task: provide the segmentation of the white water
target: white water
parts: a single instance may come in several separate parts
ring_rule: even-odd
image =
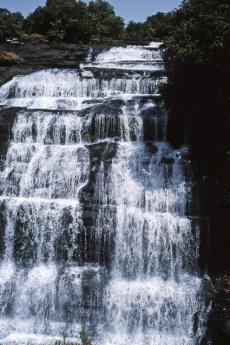
[[[96,57],[95,61],[85,65],[81,65],[85,68],[96,68],[125,70],[140,71],[163,71],[163,65],[159,48],[161,44],[154,43],[144,47],[136,46],[130,46],[122,48],[120,47],[116,47],[112,48],[108,51],[103,52]]]
[[[191,164],[182,158],[181,152],[187,152],[185,147],[175,152],[166,141],[167,119],[158,106],[155,97],[158,92],[157,85],[163,81],[162,77],[146,76],[149,71],[156,71],[161,63],[159,45],[154,43],[147,47],[114,48],[101,54],[78,71],[62,70],[48,70],[14,78],[0,88],[0,102],[3,107],[19,106],[28,108],[17,111],[0,181],[1,196],[0,201],[3,248],[0,269],[0,343],[8,345],[49,345],[64,337],[70,342],[78,339],[81,328],[86,327],[93,343],[99,345],[198,345],[205,331],[206,309],[203,294],[202,280],[197,269],[199,250],[199,228],[193,224],[187,214],[192,195],[191,186]],[[129,74],[117,77],[97,77],[87,70],[92,66],[103,69],[130,69]],[[144,143],[146,115],[154,124],[153,141]],[[145,71],[136,75],[136,70]]]
[[[84,74],[78,71],[50,69],[33,73],[29,75],[15,77],[0,88],[0,105],[8,107],[25,107],[35,109],[56,109],[79,110],[94,105],[95,102],[99,103],[108,98],[122,98],[126,99],[133,96],[146,95],[156,93],[158,85],[162,82],[162,78],[158,78],[150,79],[144,76],[138,75],[124,76],[124,78],[114,78],[102,79],[94,77],[85,77]]]

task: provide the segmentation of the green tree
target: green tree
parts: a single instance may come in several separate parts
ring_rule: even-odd
[[[77,4],[75,0],[47,0],[45,8],[46,13],[50,21],[50,23],[56,21],[56,20],[60,20],[63,18],[61,17],[66,17],[70,16],[72,12],[75,8]]]
[[[172,12],[167,13],[163,13],[159,12],[154,15],[147,18],[146,22],[144,24],[144,32],[146,33],[146,37],[151,40],[163,40],[167,38],[170,34],[172,29],[172,24],[173,18],[174,16]]]
[[[125,38],[131,40],[143,40],[146,36],[146,32],[144,32],[144,24],[142,23],[138,23],[131,21],[130,22],[126,28],[125,33]]]
[[[147,20],[143,23],[136,23],[132,21],[127,26],[125,33],[125,38],[132,40],[147,40],[151,41],[155,40],[160,41],[158,40],[163,40],[169,36],[171,32],[172,28],[172,21],[174,17],[172,12],[164,14],[160,12],[147,18]]]
[[[165,51],[164,56],[169,79],[168,87],[173,89],[167,95],[176,95],[179,91],[183,96],[182,98],[186,103],[190,97],[192,87],[196,92],[197,97],[202,95],[205,100],[205,90],[208,90],[209,95],[207,96],[206,103],[215,102],[216,112],[218,107],[223,117],[226,108],[230,108],[230,100],[228,84],[228,80],[230,71],[229,67],[230,51],[230,4],[228,0],[205,0],[201,1],[195,0],[188,0],[183,2],[179,10],[174,12],[171,27],[170,33],[165,41]],[[201,119],[197,118],[195,110],[191,120],[199,122]],[[198,102],[199,106],[203,103],[202,99]],[[218,119],[218,124],[217,128],[221,125]],[[212,120],[215,122],[215,114]],[[207,122],[210,123],[210,116]],[[212,109],[215,109],[213,104]]]
[[[87,6],[84,2],[80,1],[76,3],[73,9],[70,14],[66,15],[66,14],[62,16],[63,24],[65,28],[65,38],[64,38],[66,42],[88,42],[90,38],[91,35],[89,25],[89,21],[88,8]]]
[[[49,40],[62,40],[68,42],[87,42],[92,35],[97,35],[100,37],[106,37],[117,38],[121,36],[124,28],[124,20],[116,15],[114,9],[108,2],[102,0],[92,1],[87,5],[84,1],[66,0],[47,0],[46,5],[38,8],[26,18],[25,28],[28,33],[34,33],[36,32],[44,35],[48,35]]]
[[[44,35],[47,33],[50,28],[51,24],[50,23],[50,19],[48,15],[45,7],[38,7],[35,11],[28,16],[25,21],[25,31],[30,34],[33,33],[38,33]]]
[[[0,8],[0,42],[4,42],[7,38],[14,37],[20,37],[23,32],[23,27],[24,19],[22,15],[18,12],[12,13],[9,11],[5,9]]]
[[[47,34],[49,40],[52,41],[63,41],[65,37],[66,32],[65,31],[63,28],[63,24],[61,20],[57,20],[53,22],[52,22],[50,26],[50,28]]]
[[[92,35],[96,35],[99,37],[106,37],[119,38],[123,32],[124,28],[124,22],[122,18],[116,16],[114,9],[107,1],[101,0],[97,0],[95,1],[91,1],[88,6],[89,19],[90,31]]]

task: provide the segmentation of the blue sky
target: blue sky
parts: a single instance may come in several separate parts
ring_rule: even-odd
[[[126,22],[131,20],[138,21],[144,21],[146,18],[148,16],[159,11],[166,12],[173,9],[177,7],[181,4],[181,0],[108,0],[115,8],[117,14],[125,18]],[[0,0],[0,8],[6,8],[13,11],[20,11],[25,15],[33,11],[37,6],[45,4],[46,0]]]

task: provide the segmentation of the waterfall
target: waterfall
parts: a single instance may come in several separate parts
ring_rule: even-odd
[[[199,247],[199,225],[194,219],[192,178],[192,164],[188,157],[189,148],[183,147],[174,151],[167,141],[167,114],[162,105],[159,95],[159,86],[166,81],[159,43],[153,43],[148,46],[115,47],[104,51],[94,58],[91,49],[90,55],[78,70],[50,69],[15,77],[0,88],[1,112],[7,116],[7,110],[11,110],[13,120],[0,174],[1,243],[0,252],[0,343],[4,345],[54,345],[57,340],[75,343],[82,328],[86,329],[94,345],[199,345],[204,334],[208,307],[205,299],[203,277],[198,269]]]

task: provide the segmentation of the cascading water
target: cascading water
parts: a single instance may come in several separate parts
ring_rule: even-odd
[[[125,48],[113,48],[100,54],[91,62],[92,53],[80,70],[45,70],[28,75],[16,77],[0,88],[0,100],[3,110],[17,106],[11,137],[1,173],[0,190],[1,226],[0,305],[0,343],[10,345],[55,344],[56,340],[65,338],[72,343],[78,339],[80,330],[84,327],[96,345],[198,345],[204,333],[207,310],[203,297],[202,278],[198,276],[197,264],[199,245],[199,227],[193,224],[189,216],[191,193],[191,164],[186,158],[187,147],[175,152],[166,141],[167,116],[159,104],[158,85],[165,81],[159,45],[154,43],[144,47],[129,46]]]

